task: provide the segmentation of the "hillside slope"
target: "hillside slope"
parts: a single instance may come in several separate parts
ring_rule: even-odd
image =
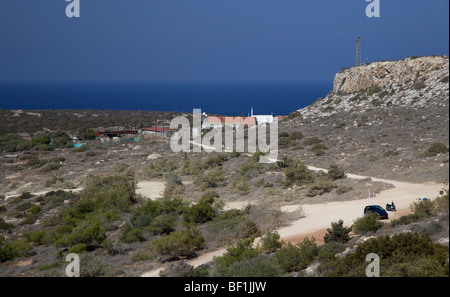
[[[442,143],[448,146],[449,138],[449,57],[434,57],[409,58],[399,61],[379,62],[343,70],[335,76],[333,91],[324,98],[320,98],[313,104],[294,113],[281,126],[281,131],[300,131],[305,135],[303,139],[282,149],[283,154],[300,158],[310,165],[323,166],[332,162],[338,163],[349,171],[366,175],[410,181],[431,181],[442,182],[448,179],[448,150],[433,152],[428,150],[435,143]],[[318,137],[326,148],[318,154],[311,150],[312,146],[305,145],[305,138]]]

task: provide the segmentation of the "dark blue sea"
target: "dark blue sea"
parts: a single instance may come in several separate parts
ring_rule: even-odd
[[[325,97],[332,89],[332,82],[322,82],[310,83],[294,82],[210,83],[192,83],[166,82],[162,83],[148,82],[0,82],[0,108],[7,109],[90,109],[171,111],[190,112],[195,108],[199,108],[208,113],[235,116],[242,115],[246,116],[254,106],[254,114],[262,114],[287,115],[296,110],[309,105],[320,97]]]

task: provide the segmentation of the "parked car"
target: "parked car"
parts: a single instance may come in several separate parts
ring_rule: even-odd
[[[388,219],[388,214],[386,210],[382,207],[378,205],[369,205],[371,206],[366,206],[364,210],[364,215],[368,214],[369,213],[376,213],[380,218],[381,219]]]

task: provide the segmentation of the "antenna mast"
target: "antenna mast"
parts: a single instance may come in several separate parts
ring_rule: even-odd
[[[360,66],[362,65],[361,58],[361,51],[360,42],[360,38],[359,34],[356,38],[356,59],[355,66]]]

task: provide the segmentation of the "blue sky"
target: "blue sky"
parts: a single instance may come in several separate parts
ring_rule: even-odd
[[[14,80],[163,81],[331,81],[337,71],[353,65],[355,58],[355,35],[361,35],[363,61],[402,59],[414,55],[449,55],[449,0],[381,0],[381,18],[369,18],[364,14],[368,3],[363,0],[138,0],[81,0],[81,18],[70,19],[65,16],[66,1],[62,0],[0,0],[0,80]]]

